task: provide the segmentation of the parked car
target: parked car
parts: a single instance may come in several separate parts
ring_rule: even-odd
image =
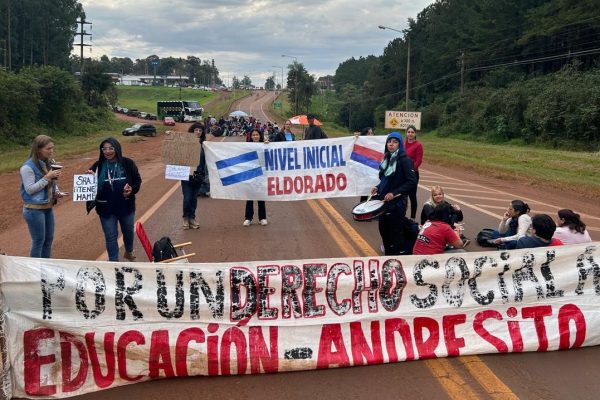
[[[137,109],[130,109],[127,111],[127,115],[130,116],[135,117],[139,117],[140,111]]]
[[[142,124],[138,123],[130,127],[123,130],[122,133],[125,136],[130,136],[134,135],[147,136],[155,137],[157,132],[155,126],[150,124]]]
[[[166,126],[174,126],[176,125],[175,121],[173,117],[165,117],[163,121],[163,124]]]
[[[157,118],[156,114],[148,113],[147,113],[145,117],[145,119],[150,120],[157,120]]]
[[[144,112],[139,112],[138,118],[145,119],[146,119],[146,117],[148,113]]]

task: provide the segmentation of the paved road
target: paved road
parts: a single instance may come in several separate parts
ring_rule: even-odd
[[[303,398],[351,399],[366,398],[389,399],[499,399],[521,398],[526,399],[595,399],[600,391],[600,374],[596,366],[600,347],[565,352],[535,353],[463,357],[331,370],[311,371],[252,376],[174,379],[142,383],[81,396],[82,399],[192,399],[200,398],[223,399]],[[157,189],[149,206],[139,213],[152,240],[168,234],[174,242],[193,241],[194,262],[222,262],[376,255],[380,242],[376,222],[354,222],[349,212],[358,199],[340,199],[267,203],[268,226],[243,227],[244,202],[200,198],[198,212],[201,226],[199,230],[180,230],[180,220],[182,196],[178,185],[165,185],[160,172],[162,165],[149,163],[144,187]],[[465,215],[467,237],[473,237],[480,227],[495,226],[502,211],[513,198],[526,198],[534,212],[547,212],[552,215],[564,206],[559,196],[542,196],[530,191],[518,189],[515,193],[508,193],[494,180],[457,174],[448,177],[441,168],[426,165],[421,173],[420,202],[429,197],[426,188],[434,184],[442,184],[450,201],[460,203]],[[263,94],[249,97],[241,102],[240,108],[264,121],[272,96]],[[583,213],[595,240],[600,239],[600,211],[591,206]],[[144,261],[142,249],[138,248],[139,261]],[[238,140],[242,138],[213,138],[212,140]],[[472,243],[470,251],[482,250]]]

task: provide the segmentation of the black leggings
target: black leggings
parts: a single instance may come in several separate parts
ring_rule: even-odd
[[[416,180],[416,184],[414,190],[412,191],[408,194],[410,202],[410,218],[414,220],[416,218],[417,206],[418,208],[417,199],[417,194],[419,178],[419,172],[415,170]]]

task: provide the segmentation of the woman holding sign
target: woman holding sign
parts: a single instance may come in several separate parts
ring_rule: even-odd
[[[100,144],[99,160],[90,167],[89,173],[97,173],[98,190],[95,202],[96,206],[96,211],[99,216],[104,234],[109,261],[119,261],[118,244],[118,224],[120,224],[125,247],[124,258],[131,262],[136,260],[133,250],[135,210],[135,194],[139,191],[142,180],[135,162],[129,158],[123,157],[120,143],[115,138],[109,137]]]
[[[406,252],[404,240],[404,234],[407,223],[406,222],[407,195],[413,190],[417,183],[412,161],[406,156],[401,135],[397,132],[391,132],[387,138],[385,148],[384,157],[379,167],[379,173],[380,183],[371,189],[371,195],[385,202],[385,210],[379,218],[379,230],[383,243],[385,255],[399,255]]]
[[[50,258],[54,232],[54,222],[53,207],[56,203],[56,199],[60,198],[66,195],[58,190],[56,180],[61,176],[61,167],[52,164],[52,157],[54,149],[54,142],[49,136],[39,135],[33,141],[30,156],[20,169],[21,184],[20,191],[23,202],[23,215],[28,227],[32,241],[30,257],[43,258]]]
[[[203,142],[206,140],[205,126],[198,122],[192,124],[188,130],[189,133],[194,133],[199,140],[201,149],[201,153],[199,163],[195,171],[189,177],[188,181],[181,181],[182,192],[183,196],[183,224],[182,226],[184,230],[191,229],[199,229],[200,226],[196,220],[196,216],[197,200],[200,190],[205,178],[205,168],[206,164],[202,147]]]

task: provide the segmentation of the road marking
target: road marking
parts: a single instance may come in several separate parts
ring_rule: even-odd
[[[315,200],[330,214],[325,217],[326,222],[322,221],[326,229],[340,247],[346,256],[355,256],[359,254],[366,256],[378,256],[377,251],[370,246],[362,237],[326,199]],[[463,380],[459,373],[451,364],[448,359],[442,358],[438,359],[426,360],[425,364],[440,383],[450,398],[458,400],[467,399],[478,399],[479,397],[468,383]],[[498,393],[502,393],[506,399],[513,399],[517,398],[503,382],[486,366],[486,369],[480,368],[484,376],[478,376],[478,369],[468,369],[469,373],[481,384],[482,379],[486,381],[485,389],[493,388],[487,392],[493,397]],[[339,225],[347,236],[354,242],[355,246],[350,246],[338,228],[332,225],[332,219]],[[308,201],[311,207],[321,219],[322,210],[316,207],[315,201]],[[469,362],[475,363],[478,359],[484,365],[483,361],[476,356],[470,356]],[[354,251],[354,247],[359,248],[362,253],[348,253],[349,248]]]
[[[488,393],[492,398],[500,400],[506,400],[519,399],[502,381],[500,381],[479,356],[463,356],[458,358],[458,359],[467,369],[470,373]]]

